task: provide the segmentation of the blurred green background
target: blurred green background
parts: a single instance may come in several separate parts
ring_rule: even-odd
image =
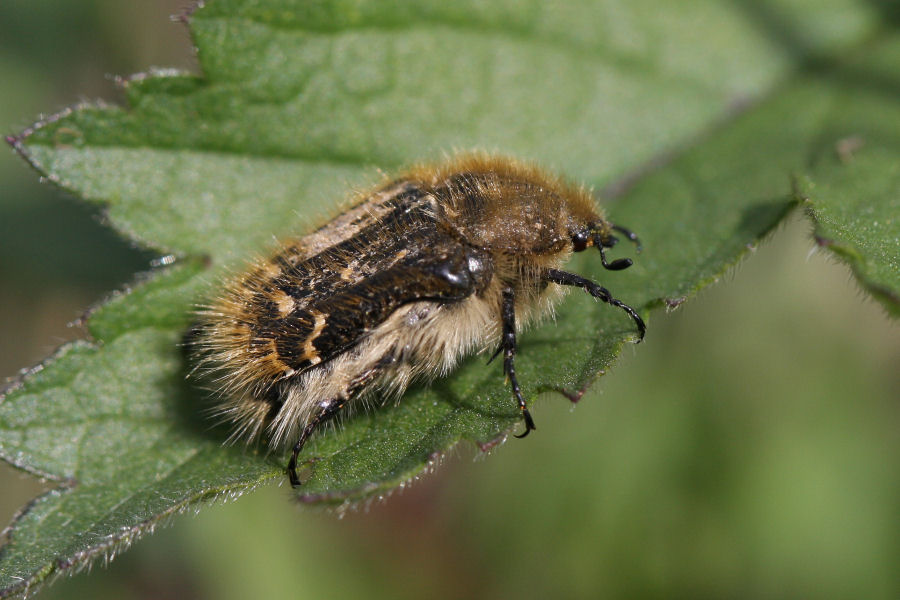
[[[900,401],[900,327],[858,289],[846,269],[811,246],[807,223],[798,215],[720,282],[670,314],[654,314],[645,345],[626,348],[621,361],[576,408],[552,395],[539,401],[534,412],[541,429],[524,441],[512,440],[484,459],[473,448],[461,448],[411,488],[342,516],[295,506],[287,489],[271,487],[194,515],[181,516],[106,566],[57,582],[43,591],[43,598],[186,598],[311,597],[430,598],[733,597],[900,598]],[[13,376],[80,332],[66,325],[110,291],[126,283],[153,258],[101,227],[99,213],[45,184],[9,150],[0,156],[0,377]],[[7,133],[16,133],[39,117],[82,99],[120,99],[111,78],[157,66],[195,67],[186,28],[167,19],[182,8],[184,0],[125,3],[101,0],[76,2],[48,1],[0,3],[0,120]],[[47,486],[0,464],[0,521],[8,522],[17,509]]]

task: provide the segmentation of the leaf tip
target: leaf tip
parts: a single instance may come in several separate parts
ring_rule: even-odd
[[[505,432],[485,442],[479,441],[475,442],[481,452],[486,453],[503,443],[507,438],[507,433]]]
[[[834,245],[834,241],[828,238],[815,234],[813,236],[815,243],[818,247],[828,248]]]
[[[664,299],[664,303],[667,311],[673,310],[679,307],[683,303],[687,300],[687,296],[682,296],[678,297],[670,297]]]
[[[23,142],[25,138],[28,134],[30,130],[26,130],[26,131],[20,134],[16,135],[9,135],[5,136],[5,140],[8,145],[16,152],[20,154],[24,154],[24,149]]]
[[[204,0],[197,0],[197,1],[185,7],[172,16],[172,20],[181,22],[187,24],[196,11],[204,7]]]

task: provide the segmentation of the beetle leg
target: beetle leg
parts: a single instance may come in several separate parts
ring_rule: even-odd
[[[297,487],[301,485],[297,472],[297,466],[298,456],[310,436],[317,430],[319,426],[336,416],[349,401],[360,394],[368,385],[385,371],[395,361],[392,355],[383,358],[361,375],[350,382],[346,389],[337,397],[321,402],[319,412],[306,424],[298,440],[293,447],[290,459],[287,466],[288,475],[292,487]]]
[[[515,301],[515,295],[512,288],[505,288],[502,293],[502,338],[501,345],[504,355],[504,372],[510,382],[513,393],[524,420],[526,429],[523,433],[514,437],[523,438],[536,428],[523,396],[515,373],[514,358],[516,350],[515,317],[514,305]]]
[[[545,278],[549,281],[557,284],[582,288],[591,295],[613,306],[619,307],[627,313],[634,321],[638,328],[640,335],[640,342],[644,338],[646,327],[644,321],[633,308],[612,297],[610,293],[607,289],[592,281],[578,275],[555,269],[548,269],[545,274]]]

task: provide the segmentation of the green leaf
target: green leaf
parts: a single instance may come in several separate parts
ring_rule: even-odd
[[[68,345],[26,377],[24,384],[7,393],[0,411],[3,457],[10,463],[33,473],[63,481],[63,486],[37,498],[18,518],[1,555],[3,593],[23,592],[52,573],[80,567],[94,556],[114,553],[169,516],[203,500],[232,495],[281,476],[278,466],[256,454],[222,446],[220,438],[210,435],[193,410],[197,397],[183,379],[184,364],[179,347],[180,330],[188,324],[183,304],[196,295],[198,264],[185,264],[172,269],[98,309],[90,323],[95,343],[77,342]]]
[[[597,279],[644,314],[655,305],[675,306],[715,279],[778,223],[796,202],[791,180],[825,182],[845,165],[809,165],[837,113],[832,106],[839,85],[827,76],[838,68],[827,58],[858,46],[861,64],[876,52],[862,42],[877,33],[878,8],[850,1],[784,2],[766,10],[710,0],[686,4],[568,2],[421,2],[402,6],[350,1],[216,0],[185,17],[195,38],[203,75],[157,72],[123,81],[128,108],[82,105],[39,123],[11,142],[46,177],[86,200],[107,206],[109,223],[132,240],[181,258],[96,310],[86,321],[90,340],[69,345],[7,392],[0,405],[0,457],[21,468],[64,484],[36,501],[14,522],[0,556],[2,595],[25,592],[55,573],[66,572],[117,550],[173,513],[207,499],[235,495],[267,481],[283,481],[283,457],[221,444],[227,434],[209,427],[202,412],[210,399],[184,378],[192,366],[180,346],[195,306],[211,293],[219,276],[270,247],[272,238],[298,234],[333,213],[350,188],[377,180],[377,170],[440,156],[450,148],[487,148],[540,162],[577,180],[623,196],[609,207],[612,219],[638,231],[646,248],[627,272],[606,273],[595,256],[579,256],[570,269]],[[499,365],[474,356],[449,378],[410,390],[400,403],[349,417],[342,428],[314,439],[303,455],[316,458],[299,498],[306,502],[337,504],[386,493],[421,473],[460,439],[492,446],[519,422]],[[610,365],[635,327],[623,313],[576,294],[563,304],[556,319],[522,336],[517,369],[528,397],[546,390],[563,391],[574,400]],[[889,93],[875,102],[897,105]],[[885,161],[897,147],[885,144]]]
[[[807,212],[815,223],[815,237],[818,243],[848,263],[862,286],[885,306],[893,317],[900,317],[900,159],[900,82],[895,65],[900,64],[900,40],[895,37],[877,45],[868,52],[863,60],[854,60],[833,74],[827,121],[822,128],[819,145],[807,175],[798,181],[798,193],[804,198]]]

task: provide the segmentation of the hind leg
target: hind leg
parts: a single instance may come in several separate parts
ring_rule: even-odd
[[[345,390],[338,396],[319,403],[319,410],[306,425],[303,429],[299,438],[293,447],[290,459],[287,466],[288,475],[292,487],[298,487],[301,483],[297,474],[297,466],[298,456],[310,436],[323,424],[335,416],[353,399],[363,392],[365,388],[384,372],[394,362],[394,358],[388,357],[381,360],[361,375],[350,381]]]
[[[301,484],[297,474],[297,459],[300,452],[308,439],[320,425],[337,415],[349,399],[343,396],[320,403],[320,410],[310,421],[304,428],[298,440],[293,447],[291,457],[287,466],[288,475],[292,487],[297,487]]]

